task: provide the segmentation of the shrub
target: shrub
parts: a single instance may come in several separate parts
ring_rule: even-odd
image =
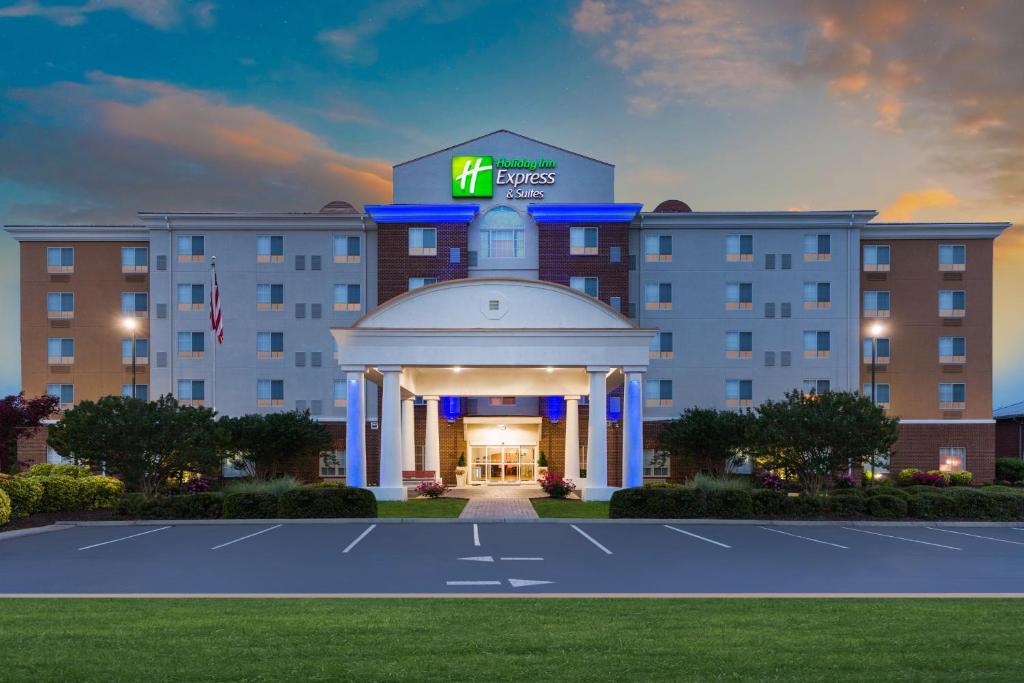
[[[752,513],[755,518],[768,518],[780,516],[784,513],[787,496],[784,492],[778,490],[767,488],[762,488],[751,493],[752,505]]]
[[[903,498],[891,495],[877,495],[869,498],[867,507],[869,514],[873,517],[883,519],[899,519],[907,516],[908,506],[907,500]]]
[[[435,499],[440,497],[449,490],[450,487],[442,482],[432,481],[426,481],[419,484],[415,489],[416,493],[429,498]],[[563,496],[558,497],[564,497],[564,493]]]
[[[223,517],[223,509],[224,495],[217,492],[200,492],[187,496],[182,496],[187,502],[188,506],[189,518],[196,519],[215,519]]]
[[[939,487],[945,487],[949,484],[948,475],[936,470],[927,472],[917,471],[912,475],[911,482],[912,485],[919,485]]]
[[[897,477],[897,483],[900,485],[910,485],[915,474],[922,471],[916,468],[907,468],[900,470],[900,471]]]
[[[787,496],[784,506],[784,512],[786,516],[802,518],[807,518],[820,517],[823,513],[825,509],[825,498],[814,494],[802,494],[798,496]]]
[[[697,474],[690,483],[693,487],[703,490],[706,494],[712,491],[728,490],[731,491],[750,491],[750,486],[749,481],[743,477],[743,479],[725,476],[715,476],[703,474]]]
[[[958,514],[956,501],[949,495],[931,488],[911,495],[907,500],[907,507],[908,515],[913,518],[930,520],[955,518]]]
[[[0,490],[4,491],[10,499],[12,507],[12,518],[16,519],[28,516],[37,510],[39,504],[43,494],[43,485],[35,478],[23,476],[11,477],[4,475],[0,475]]]
[[[621,488],[613,493],[609,503],[609,518],[645,518],[647,511],[647,498],[654,489],[646,487]]]
[[[289,475],[267,480],[243,480],[232,482],[224,487],[225,494],[240,493],[252,493],[269,494],[276,497],[289,490],[299,488],[303,484],[297,479]]]
[[[52,475],[48,476],[34,477],[43,487],[43,493],[39,501],[38,512],[72,512],[81,510],[87,507],[86,489],[83,480],[64,475]]]
[[[4,490],[0,490],[0,527],[6,524],[11,520],[12,512],[12,506],[11,499]]]
[[[115,517],[134,518],[141,517],[141,511],[148,497],[141,493],[129,493],[122,496],[115,507],[114,511]]]
[[[1017,519],[1024,515],[1024,498],[1013,494],[998,492],[988,493],[985,489],[979,490],[962,488],[958,488],[949,492],[950,497],[955,501],[957,509],[957,517],[968,519],[1007,520]]]
[[[869,498],[875,497],[880,495],[897,497],[907,501],[909,497],[911,489],[899,489],[891,487],[874,487],[865,490],[865,495]],[[934,491],[934,488],[929,489]]]
[[[831,516],[842,518],[849,518],[861,516],[866,512],[866,499],[860,496],[854,495],[831,495],[826,498],[825,503],[826,512]]]
[[[266,492],[246,492],[232,492],[225,494],[223,502],[223,514],[225,518],[269,519],[277,517],[277,496]]]
[[[372,493],[363,489],[338,486],[331,487],[303,487],[283,493],[278,502],[278,514],[284,518],[333,518],[376,517],[376,501]]]
[[[752,516],[752,501],[750,491],[745,489],[712,489],[705,492],[706,499],[707,515],[713,518],[748,518]]]
[[[609,510],[609,518],[637,518],[674,519],[697,518],[705,515],[705,495],[703,490],[675,485],[620,489],[614,493],[611,499]]]
[[[570,480],[561,477],[554,473],[549,471],[544,477],[537,480],[543,490],[552,498],[564,498],[576,489],[576,484]]]
[[[854,489],[855,483],[854,477],[850,474],[845,472],[839,474],[834,477],[834,487],[837,489]]]
[[[31,466],[26,474],[31,477],[61,475],[76,478],[83,478],[93,474],[89,468],[69,463],[54,464],[52,463],[36,463]]]
[[[949,486],[970,486],[973,480],[973,474],[969,471],[960,471],[962,472],[950,473],[948,477],[948,482]]]
[[[110,509],[116,506],[124,492],[124,483],[114,477],[91,475],[80,480],[83,488],[83,501],[87,509]]]
[[[828,495],[833,496],[853,496],[862,498],[866,496],[866,490],[859,488],[843,488],[834,490]]]
[[[1014,458],[997,458],[995,461],[995,477],[997,481],[1004,481],[1010,483],[1016,483],[1024,481],[1024,459]]]
[[[759,488],[780,491],[783,485],[782,478],[777,473],[769,471],[763,471],[757,478],[757,484]]]
[[[192,495],[184,495],[149,497],[139,493],[133,493],[122,496],[115,510],[116,516],[130,518],[171,520],[180,519],[217,519],[222,517],[223,495],[219,493],[205,492]]]

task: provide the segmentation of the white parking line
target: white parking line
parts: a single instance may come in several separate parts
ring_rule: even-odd
[[[502,585],[502,581],[487,580],[482,581],[446,581],[446,585],[451,586],[487,586]]]
[[[931,527],[927,527],[931,530],[962,535],[980,539],[989,540],[1011,544],[1020,545],[1024,545],[1024,542],[1014,541],[968,533],[964,532],[941,528]]]
[[[808,537],[798,535],[768,527],[761,526],[760,528],[766,531],[785,535],[808,541],[831,546],[843,549],[849,549],[848,547],[842,545]]]
[[[474,546],[481,546],[479,534],[478,524],[474,523],[473,526],[473,534]]]
[[[687,531],[668,525],[663,525],[667,528],[677,532],[724,548],[730,549],[732,547],[725,544]]]
[[[544,558],[540,557],[500,557],[500,560],[505,561],[543,561]]]
[[[614,554],[610,550],[596,540],[577,526],[572,523],[571,527],[580,534],[600,549],[605,553],[609,555]]]
[[[253,537],[283,526],[280,523],[271,527],[227,542],[213,547],[210,550],[215,550]]]
[[[959,551],[963,549],[960,548],[908,538],[901,537],[848,527],[841,527],[845,529],[852,531],[880,536],[898,540],[921,544]]]
[[[344,553],[348,553],[376,527],[376,524],[372,524],[365,530],[342,551]]]
[[[1013,530],[1020,531],[1024,531],[1024,528],[1010,528]]]
[[[171,526],[166,526],[146,531],[115,539],[82,547],[78,549],[80,551],[97,547],[141,536],[171,528]]]

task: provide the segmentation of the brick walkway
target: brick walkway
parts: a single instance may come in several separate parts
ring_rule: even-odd
[[[461,518],[538,518],[537,514],[529,500],[524,498],[485,498],[481,497],[470,500],[460,515]]]

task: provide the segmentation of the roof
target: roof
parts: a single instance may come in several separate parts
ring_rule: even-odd
[[[1014,403],[1003,406],[994,410],[993,415],[994,419],[1005,419],[1017,417],[1024,417],[1024,401]]]
[[[507,129],[500,129],[493,131],[420,156],[394,165],[394,168],[415,162],[456,148],[488,137],[500,133],[506,133],[528,141],[532,142],[585,159],[592,161],[614,168],[615,165],[595,158],[523,135]]]

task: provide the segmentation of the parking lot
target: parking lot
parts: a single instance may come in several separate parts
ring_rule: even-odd
[[[563,523],[362,523],[330,524],[323,523],[100,526],[87,526],[0,541],[0,574],[5,594],[733,594],[1024,593],[1024,527],[964,527],[809,525],[738,525]]]

